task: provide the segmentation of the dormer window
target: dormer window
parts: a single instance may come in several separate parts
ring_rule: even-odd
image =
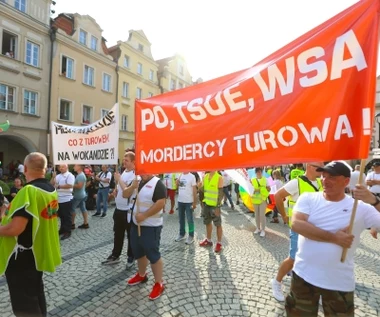
[[[91,37],[91,49],[95,51],[97,51],[97,49],[98,39],[96,37],[92,36]]]
[[[142,52],[143,52],[144,48],[145,47],[141,44],[138,44],[138,50]]]
[[[79,37],[79,42],[84,45],[87,46],[87,32],[83,31],[85,30],[80,30]]]

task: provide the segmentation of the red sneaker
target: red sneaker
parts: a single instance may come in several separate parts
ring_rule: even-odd
[[[217,243],[215,248],[215,252],[218,253],[222,250],[222,244],[221,243]]]
[[[147,275],[146,273],[143,277],[139,275],[138,271],[136,274],[136,275],[127,281],[127,284],[133,286],[131,285],[136,285],[138,284],[147,282],[148,278],[147,279]]]
[[[150,301],[151,300],[154,300],[160,297],[162,294],[165,288],[164,285],[156,282],[154,285],[152,290],[149,296]]]
[[[202,247],[212,246],[213,244],[213,242],[212,241],[208,241],[207,238],[203,240],[199,245]]]
[[[169,212],[169,214],[174,214],[174,210],[172,208]]]

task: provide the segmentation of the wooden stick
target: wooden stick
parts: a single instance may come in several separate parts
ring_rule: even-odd
[[[348,228],[348,232],[346,233],[351,234],[352,232],[353,226],[356,214],[358,204],[358,200],[354,197],[354,203],[351,215],[350,223]],[[364,159],[361,160],[360,168],[360,172],[358,182],[358,184],[362,184],[363,180],[363,177],[366,163]],[[342,263],[345,262],[348,250],[347,248],[343,248],[342,256],[341,257],[341,261]]]

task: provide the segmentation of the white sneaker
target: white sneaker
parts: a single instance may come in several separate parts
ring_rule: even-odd
[[[262,230],[260,234],[260,237],[265,237],[266,234],[264,230]]]
[[[254,232],[254,234],[257,234],[261,232],[261,230],[257,228]]]
[[[183,240],[186,238],[183,236],[179,235],[175,240],[175,242],[178,242]]]
[[[194,241],[194,237],[188,236],[185,243],[188,245],[192,244]]]
[[[273,296],[276,300],[281,302],[284,301],[285,301],[285,299],[284,295],[282,291],[282,284],[275,279],[272,279],[271,283]]]

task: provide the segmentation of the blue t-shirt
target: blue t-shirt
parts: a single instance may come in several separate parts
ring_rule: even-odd
[[[83,183],[83,187],[78,189],[79,188],[74,188],[73,191],[73,195],[75,199],[83,199],[86,195],[85,189],[86,187],[86,177],[84,173],[82,172],[76,176],[75,181],[75,185],[79,183]]]

